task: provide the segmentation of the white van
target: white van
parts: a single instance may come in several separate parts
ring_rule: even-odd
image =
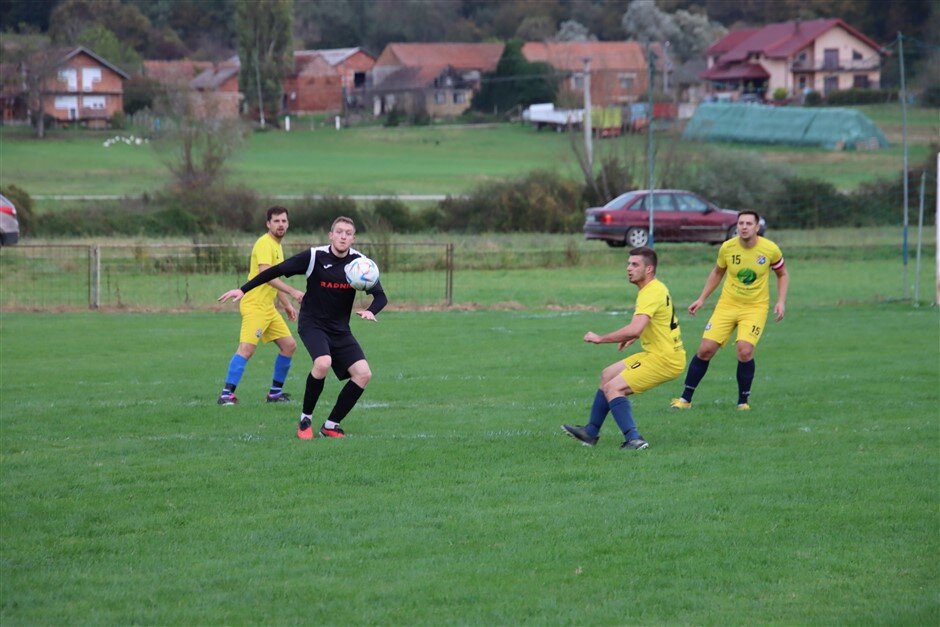
[[[4,196],[0,195],[0,245],[9,245],[16,244],[19,238],[19,223],[15,207],[12,202]]]

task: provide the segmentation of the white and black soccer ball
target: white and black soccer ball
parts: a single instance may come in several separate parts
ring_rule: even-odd
[[[358,257],[345,266],[345,275],[350,286],[357,290],[367,290],[373,287],[379,279],[379,269],[376,263],[370,259],[365,257]]]

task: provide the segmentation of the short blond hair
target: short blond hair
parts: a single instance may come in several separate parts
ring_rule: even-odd
[[[344,216],[338,216],[333,222],[330,229],[330,233],[334,229],[337,224],[343,222],[350,224],[355,231],[356,227],[354,222],[351,218]]]

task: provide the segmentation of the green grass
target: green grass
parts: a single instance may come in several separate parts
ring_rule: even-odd
[[[239,388],[240,405],[222,409],[213,404],[237,331],[237,314],[10,314],[0,317],[0,621],[4,624],[238,624],[251,623],[518,624],[677,624],[936,624],[940,619],[940,553],[938,312],[872,299],[893,274],[876,262],[805,260],[789,256],[793,293],[786,321],[770,327],[758,350],[753,412],[736,413],[733,354],[719,353],[689,412],[670,413],[665,407],[682,385],[678,381],[634,398],[635,416],[652,449],[624,456],[612,423],[594,450],[578,446],[559,432],[562,422],[584,422],[600,369],[620,356],[612,346],[588,346],[580,340],[586,330],[606,331],[626,323],[635,294],[613,266],[592,284],[582,268],[464,274],[482,300],[564,301],[562,311],[383,312],[379,324],[352,323],[376,374],[361,402],[345,422],[349,439],[300,443],[293,435],[298,407],[263,404],[275,353],[269,346],[258,351]],[[662,273],[678,302],[696,295],[707,267],[675,257]],[[696,346],[706,318],[680,316],[687,348]],[[309,357],[298,356],[287,387],[298,394]],[[322,420],[340,386],[330,378],[316,415]],[[573,305],[591,293],[599,311],[578,311]]]
[[[476,128],[445,126],[386,128],[374,125],[340,130],[318,127],[316,131],[302,124],[292,132],[252,133],[247,144],[230,163],[230,179],[265,194],[464,194],[482,181],[510,177],[541,167],[556,170],[563,176],[577,178],[579,171],[571,149],[570,135],[542,132],[518,124]],[[33,140],[27,129],[0,128],[0,184],[15,184],[35,195],[136,195],[161,189],[170,181],[167,169],[150,146],[101,145],[106,138],[130,132],[52,132],[46,141]],[[841,189],[853,189],[863,182],[896,176],[903,166],[899,133],[890,121],[900,121],[900,109],[895,104],[859,108],[871,113],[885,128],[893,145],[886,150],[835,152],[818,149],[771,146],[726,146],[722,149],[741,151],[741,159],[764,159],[790,165],[797,174],[828,180]],[[937,109],[910,109],[910,162],[918,163],[928,156],[928,144],[940,137]],[[621,139],[596,141],[596,151],[614,150],[642,156],[645,150],[645,137],[630,135]],[[56,201],[41,201],[37,207],[42,211],[68,206]]]

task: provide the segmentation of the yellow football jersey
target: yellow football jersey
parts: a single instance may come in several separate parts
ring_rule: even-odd
[[[636,303],[635,314],[643,314],[649,316],[650,321],[645,328],[639,338],[644,351],[665,357],[670,360],[677,360],[685,362],[685,354],[681,336],[681,331],[678,320],[675,314],[675,309],[667,287],[656,278],[639,290]]]
[[[267,233],[257,240],[253,247],[250,260],[250,267],[247,279],[252,279],[260,272],[259,268],[261,264],[272,266],[282,262],[285,258],[281,244]],[[264,284],[248,292],[242,300],[242,307],[266,308],[274,306],[277,290],[268,284]]]
[[[751,248],[746,248],[741,245],[740,238],[735,237],[724,242],[720,248],[716,264],[727,271],[720,299],[728,299],[735,303],[753,305],[769,305],[770,294],[768,276],[771,270],[776,270],[784,266],[783,254],[776,244],[768,239],[758,236],[756,245]]]

